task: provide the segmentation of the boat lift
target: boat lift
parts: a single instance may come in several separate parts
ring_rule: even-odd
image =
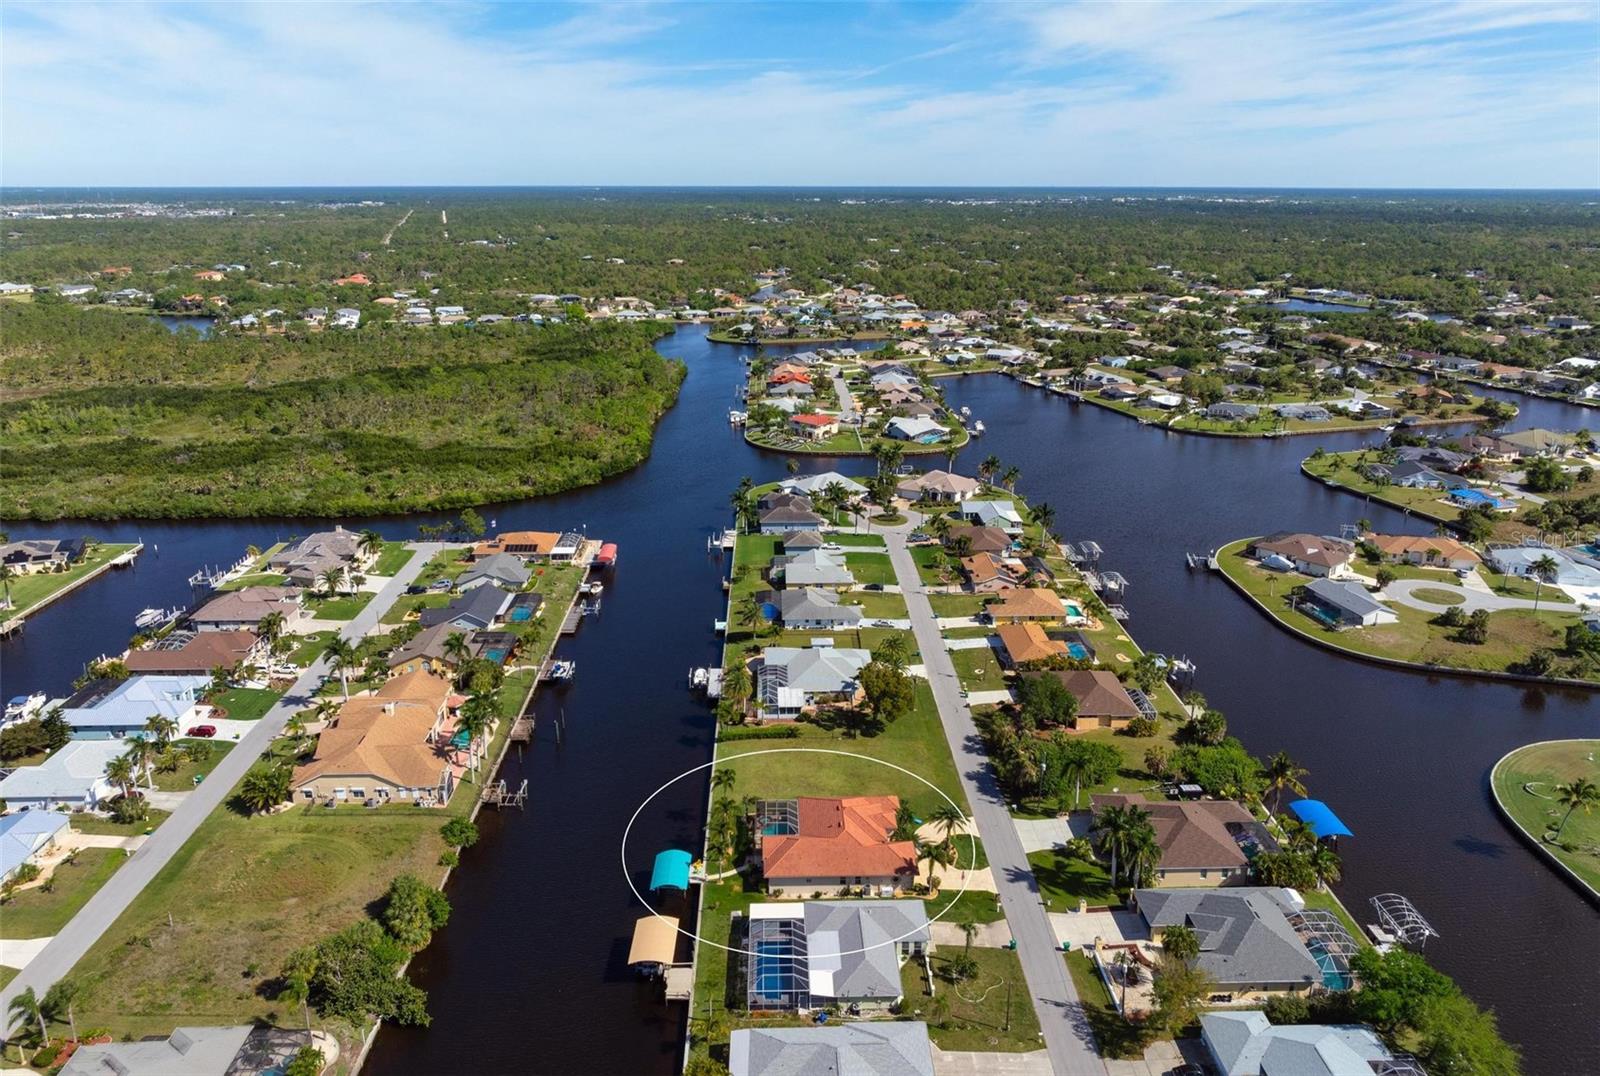
[[[1406,897],[1397,893],[1383,893],[1371,898],[1370,902],[1376,911],[1379,922],[1376,926],[1369,925],[1368,929],[1379,942],[1397,942],[1420,949],[1424,947],[1428,938],[1441,936]]]

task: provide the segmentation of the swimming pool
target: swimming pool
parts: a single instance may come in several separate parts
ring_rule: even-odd
[[[768,602],[761,604],[761,614],[767,621],[773,621],[777,620],[780,614],[779,607],[773,603]]]
[[[1077,642],[1070,642],[1066,644],[1069,657],[1075,660],[1087,660],[1091,657],[1091,652],[1084,644]]]
[[[525,622],[531,619],[532,611],[530,608],[524,606],[511,610],[509,618],[510,622]]]
[[[1082,608],[1074,603],[1065,603],[1065,608],[1067,616],[1073,618],[1084,619],[1084,614]]]
[[[495,647],[484,650],[484,657],[488,660],[497,664],[502,663],[505,659],[507,652],[505,648]]]

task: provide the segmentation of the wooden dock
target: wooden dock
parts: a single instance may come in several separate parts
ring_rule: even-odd
[[[575,602],[569,609],[564,619],[559,634],[568,635],[575,634],[584,614],[583,606],[579,603]]]
[[[530,717],[522,716],[515,720],[508,735],[511,742],[522,743],[529,743],[532,739],[534,728],[534,720]]]

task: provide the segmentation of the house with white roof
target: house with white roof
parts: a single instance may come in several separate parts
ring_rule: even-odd
[[[171,719],[179,726],[180,733],[191,723],[211,710],[201,699],[210,682],[208,677],[187,675],[146,675],[130,677],[86,705],[62,709],[62,717],[71,728],[74,739],[111,739],[140,734],[149,718],[157,715]]]
[[[786,647],[767,647],[757,664],[756,677],[757,694],[762,715],[769,719],[792,719],[828,700],[854,701],[860,693],[858,678],[861,671],[873,659],[869,650],[825,646],[804,648]]]
[[[56,811],[30,810],[10,814],[0,818],[0,882],[9,880],[24,864],[34,861],[37,856],[52,847],[63,832],[70,830],[68,816]]]
[[[93,809],[117,795],[119,791],[104,777],[107,763],[124,753],[126,745],[116,739],[72,740],[43,762],[35,766],[18,767],[0,782],[0,798],[12,809],[39,809],[65,805],[79,809]]]
[[[733,1030],[729,1046],[729,1070],[733,1076],[880,1076],[934,1076],[935,1070],[926,1023],[896,1020],[891,1022],[864,1022],[808,1027],[777,1027]]]
[[[1388,1072],[1397,1076],[1422,1070],[1389,1063],[1397,1060],[1372,1029],[1359,1025],[1272,1025],[1264,1012],[1257,1010],[1214,1012],[1200,1016],[1202,1041],[1216,1069],[1226,1076],[1368,1076]]]
[[[747,1001],[749,1010],[808,1010],[847,1006],[880,1013],[891,1008],[903,998],[900,968],[909,959],[922,959],[933,946],[924,901],[888,899],[768,903],[752,905],[748,913],[750,936],[748,952]]]

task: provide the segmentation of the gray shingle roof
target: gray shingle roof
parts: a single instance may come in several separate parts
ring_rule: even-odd
[[[918,1022],[875,1022],[824,1027],[747,1029],[733,1031],[730,1041],[730,1070],[734,1076],[933,1076],[934,1071],[926,1024]]]
[[[1288,921],[1274,889],[1262,887],[1239,887],[1220,891],[1141,889],[1134,894],[1138,909],[1153,931],[1177,924],[1191,927],[1199,938],[1201,952],[1197,964],[1224,988],[1232,984],[1320,984],[1321,970]]]
[[[811,995],[844,999],[893,999],[902,996],[898,954],[898,943],[928,942],[930,935],[924,904],[919,900],[805,902],[805,921]]]

